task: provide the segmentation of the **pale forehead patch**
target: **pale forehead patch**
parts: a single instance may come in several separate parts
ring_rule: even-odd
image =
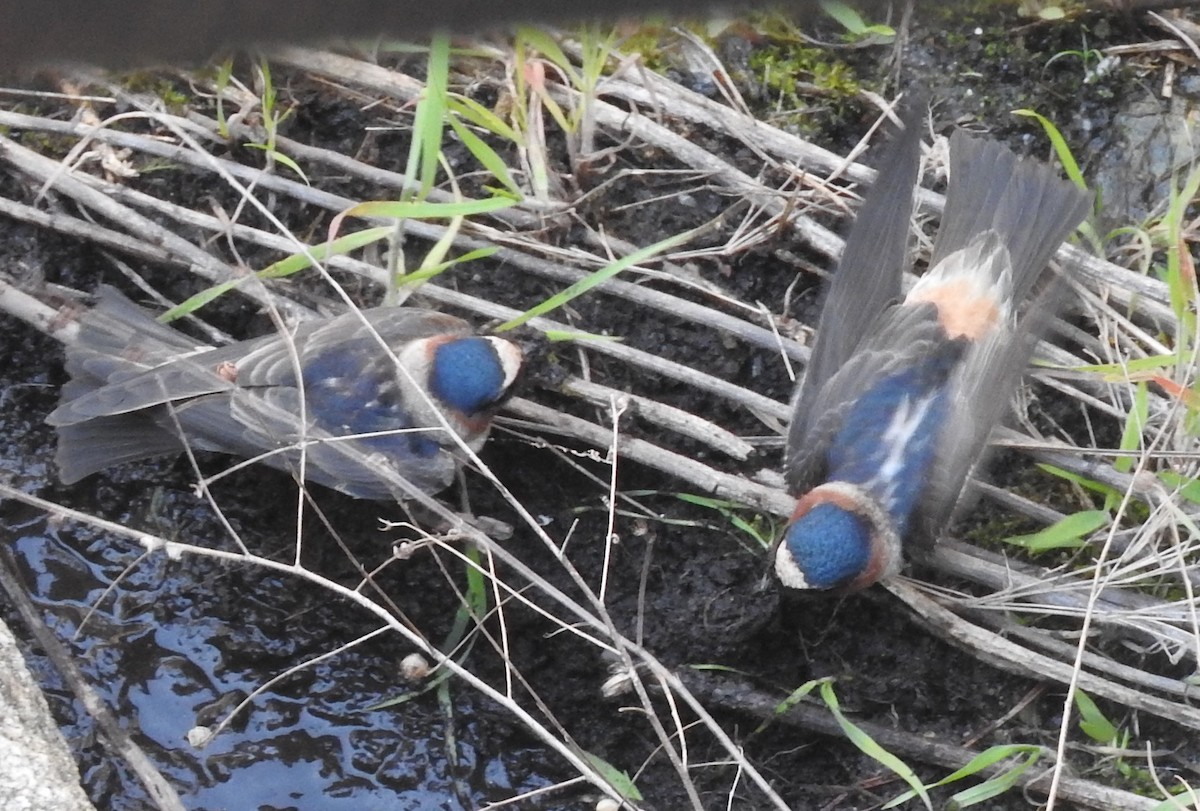
[[[523,353],[520,347],[513,342],[493,336],[487,336],[486,340],[491,343],[499,361],[504,377],[502,390],[506,390],[512,385],[520,371],[523,361]]]
[[[781,583],[786,587],[796,589],[808,589],[809,586],[803,572],[788,548],[786,542],[781,542],[776,550],[775,561],[775,572]]]

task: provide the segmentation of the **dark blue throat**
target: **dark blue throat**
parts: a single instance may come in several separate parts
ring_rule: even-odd
[[[847,584],[864,571],[870,562],[871,552],[869,525],[856,515],[832,503],[819,503],[789,526],[783,539],[810,588],[829,589]]]
[[[336,436],[414,429],[414,420],[404,401],[393,359],[382,353],[378,345],[373,341],[349,341],[306,359],[302,370],[308,413],[317,426]],[[410,432],[358,439],[363,446],[393,458],[430,458],[439,451],[434,431]]]
[[[469,416],[479,413],[496,402],[504,393],[505,374],[495,348],[491,342],[482,337],[469,337],[446,342],[436,348],[430,372],[429,389],[440,401],[451,408]]]

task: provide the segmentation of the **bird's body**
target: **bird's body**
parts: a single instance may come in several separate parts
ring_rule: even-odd
[[[304,477],[360,498],[385,499],[404,496],[408,488],[431,493],[449,484],[457,467],[457,446],[446,425],[475,450],[485,441],[494,407],[505,396],[521,365],[521,350],[509,341],[474,335],[467,323],[445,314],[406,308],[379,308],[300,325],[291,336],[273,335],[218,348],[202,345],[161,324],[114,289],[103,288],[97,306],[81,317],[79,339],[68,348],[66,367],[71,378],[48,422],[59,430],[59,475],[67,484],[116,463],[182,452],[186,446],[252,458],[299,475],[301,447],[305,448]]]
[[[859,213],[825,303],[810,364],[799,389],[787,444],[786,479],[800,501],[775,553],[775,569],[783,584],[798,588],[856,590],[898,572],[903,541],[915,535],[934,538],[944,528],[1034,346],[1036,333],[1050,306],[1046,289],[1033,296],[1054,251],[1085,215],[1090,200],[1084,191],[1059,179],[1048,166],[1018,159],[999,144],[956,133],[951,140],[950,182],[944,219],[936,240],[929,271],[902,297],[901,284],[919,155],[916,124],[910,119]]]

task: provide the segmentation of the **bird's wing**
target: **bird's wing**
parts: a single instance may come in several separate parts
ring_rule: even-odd
[[[193,447],[252,459],[261,457],[261,462],[300,478],[300,444],[304,442],[305,478],[355,497],[371,499],[411,498],[415,492],[434,492],[449,485],[457,468],[452,454],[440,448],[432,457],[412,458],[377,452],[365,441],[335,437],[312,423],[304,430],[295,416],[299,413],[298,390],[284,386],[250,391],[240,389],[203,396],[171,408]]]
[[[972,138],[957,132],[951,139],[950,179],[944,221],[937,234],[931,266],[975,241],[984,231],[997,235],[1010,257],[1015,315],[971,347],[952,380],[953,401],[941,438],[929,485],[918,507],[914,537],[933,542],[946,528],[959,505],[964,485],[973,468],[984,462],[984,446],[994,425],[1001,419],[1047,321],[1052,317],[1067,288],[1061,273],[1042,275],[1055,250],[1085,217],[1092,199],[1089,193],[1059,178],[1053,167],[1033,161],[1020,161],[998,142]]]
[[[877,317],[874,332],[842,366],[809,400],[811,410],[794,418],[788,446],[785,473],[790,493],[801,494],[824,479],[828,447],[853,404],[881,380],[903,369],[910,368],[943,349],[949,340],[939,322],[936,305],[929,303],[892,306]],[[803,424],[803,432],[796,430],[798,424]]]
[[[902,273],[907,263],[907,246],[920,154],[920,115],[925,111],[924,103],[913,103],[904,115],[905,130],[888,146],[881,168],[849,232],[843,254],[824,301],[810,360],[794,399],[793,414],[787,439],[788,459],[784,464],[791,482],[808,466],[805,446],[814,435],[814,423],[826,413],[817,399],[826,400],[827,383],[847,364],[864,337],[875,331],[886,307],[900,298]],[[856,362],[866,364],[871,360],[863,357]]]
[[[237,382],[240,387],[247,388],[285,385],[295,386],[295,364],[297,358],[302,366],[311,359],[347,348],[354,349],[349,354],[385,357],[385,350],[380,341],[394,351],[407,342],[444,334],[469,334],[472,330],[467,322],[446,314],[412,308],[394,307],[382,307],[346,313],[328,321],[303,324],[292,337],[278,336],[254,346],[237,360]]]
[[[125,414],[159,405],[232,390],[296,385],[295,360],[344,345],[368,345],[377,341],[373,332],[393,348],[409,340],[448,332],[460,335],[471,330],[465,321],[444,314],[405,308],[378,308],[358,314],[347,313],[325,322],[305,322],[290,335],[270,335],[217,348],[207,348],[164,326],[112,288],[105,290],[95,312],[81,318],[82,341],[68,349],[67,371],[73,376],[57,409],[46,420],[56,426],[75,424],[98,417]]]

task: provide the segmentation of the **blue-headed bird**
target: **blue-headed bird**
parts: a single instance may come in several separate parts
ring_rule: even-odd
[[[855,591],[899,572],[905,540],[932,541],[946,529],[970,474],[982,458],[989,433],[1001,416],[1036,344],[1036,338],[1064,286],[1061,272],[1047,270],[1052,254],[1088,213],[1090,194],[1063,180],[1049,166],[1018,158],[997,142],[955,132],[950,139],[949,179],[944,213],[927,271],[904,296],[901,288],[921,149],[917,115],[909,114],[854,222],[822,310],[811,358],[797,393],[786,445],[785,479],[799,502],[774,552],[775,572],[784,586]]]
[[[302,445],[306,452],[305,478],[360,498],[383,500],[439,490],[451,483],[459,462],[458,448],[446,425],[475,451],[484,444],[494,411],[509,391],[522,365],[522,350],[514,343],[497,337],[476,335],[468,323],[446,314],[410,308],[382,307],[301,324],[291,335],[271,335],[218,348],[201,344],[162,324],[113,288],[103,287],[97,305],[80,317],[78,339],[68,346],[66,368],[69,376],[58,407],[46,420],[58,430],[57,464],[62,482],[71,483],[114,464],[182,452],[186,447],[248,457],[297,475]]]

